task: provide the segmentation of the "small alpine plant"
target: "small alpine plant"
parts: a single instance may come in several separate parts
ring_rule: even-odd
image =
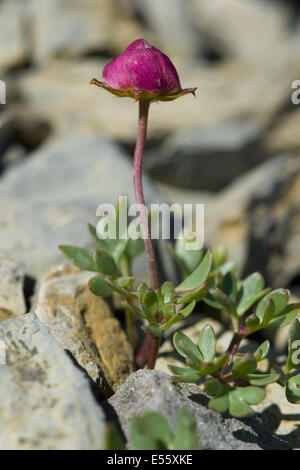
[[[201,332],[198,344],[194,344],[188,337],[179,331],[174,334],[173,341],[175,349],[185,362],[185,367],[169,365],[174,381],[200,383],[211,398],[208,406],[220,412],[229,412],[232,416],[243,417],[253,413],[251,406],[259,404],[264,398],[266,385],[276,382],[285,388],[287,400],[300,404],[300,303],[291,303],[288,290],[266,288],[261,273],[254,273],[241,280],[237,278],[235,265],[226,259],[226,254],[221,249],[189,250],[183,240],[177,240],[171,251],[182,271],[183,280],[178,286],[169,281],[160,283],[155,252],[151,238],[142,185],[142,167],[147,131],[149,108],[151,103],[157,101],[171,101],[191,93],[195,95],[196,88],[182,88],[177,71],[167,56],[143,39],[137,39],[123,53],[106,65],[103,71],[103,82],[93,78],[90,83],[121,97],[132,97],[139,105],[138,127],[133,166],[133,181],[135,196],[139,209],[140,228],[143,236],[137,239],[120,236],[118,228],[120,207],[117,207],[115,220],[111,221],[109,216],[105,217],[107,223],[115,222],[117,238],[113,240],[101,237],[95,227],[88,225],[96,248],[95,252],[82,248],[66,245],[60,247],[63,253],[76,265],[82,269],[97,273],[89,282],[90,289],[94,294],[105,298],[117,293],[122,299],[129,338],[135,348],[136,335],[133,317],[142,318],[145,334],[144,341],[135,358],[135,368],[154,368],[162,336],[167,329],[191,315],[198,302],[204,302],[217,311],[228,316],[232,331],[232,339],[226,351],[219,354],[215,333],[211,325],[207,324]],[[274,364],[262,367],[262,362],[268,355],[270,344],[267,339],[253,352],[244,340],[262,329],[274,329],[282,327],[290,323],[288,356],[286,364]],[[144,282],[137,284],[132,274],[132,262],[144,249],[147,255],[149,270],[149,285]]]

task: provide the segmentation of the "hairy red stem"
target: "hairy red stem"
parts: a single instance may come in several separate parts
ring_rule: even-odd
[[[143,193],[142,176],[142,172],[143,156],[146,142],[148,118],[150,103],[150,101],[139,101],[139,113],[138,130],[134,155],[134,165],[133,178],[135,195],[136,201],[139,206],[139,213],[141,224],[141,229],[143,234],[148,261],[150,282],[150,287],[154,290],[159,289],[159,282],[156,258],[151,238],[148,220],[148,216]],[[154,368],[159,346],[159,339],[147,333],[145,340],[137,356],[136,360],[137,366],[142,367],[147,361],[147,366],[150,370]]]

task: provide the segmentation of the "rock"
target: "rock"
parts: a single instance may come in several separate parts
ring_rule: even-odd
[[[24,266],[20,263],[18,263],[2,252],[0,252],[0,322],[9,318],[22,315],[26,312],[26,308],[23,289],[24,277]]]
[[[84,320],[91,333],[91,336],[96,346],[102,361],[104,372],[108,382],[114,391],[121,385],[133,370],[133,351],[124,331],[121,327],[119,321],[112,316],[110,310],[108,315],[99,315],[99,309],[95,308],[98,303],[98,297],[95,296],[85,288],[80,291],[79,298],[79,304],[83,312]]]
[[[33,0],[31,5],[32,13],[32,22],[34,42],[34,59],[39,62],[47,61],[53,57],[65,55],[69,56],[96,51],[107,50],[110,45],[110,34],[114,16],[114,8],[112,3],[108,0],[88,0],[84,2],[77,0],[66,0],[63,4],[58,0],[44,0],[42,3],[37,0]]]
[[[103,449],[105,432],[105,421],[103,413],[92,394],[89,382],[73,364],[46,327],[40,323],[36,316],[32,313],[24,316],[8,320],[0,324],[0,339],[6,344],[6,365],[0,365],[0,450],[98,450]]]
[[[272,59],[270,52],[273,47],[276,52],[276,57],[287,54],[292,52],[288,45],[289,39],[288,23],[292,12],[286,5],[287,2],[272,2],[256,0],[229,0],[225,2],[217,0],[213,0],[209,2],[202,0],[193,0],[190,3],[191,12],[201,31],[209,35],[224,50],[226,55],[233,57],[238,60],[255,62],[275,59],[275,54]]]
[[[5,247],[9,253],[13,253],[14,257],[25,263],[26,273],[36,278],[46,273],[49,268],[65,259],[58,249],[59,244],[72,244],[80,246],[91,246],[91,240],[87,228],[87,222],[97,224],[96,210],[100,203],[116,204],[119,196],[125,194],[129,195],[129,203],[134,201],[132,185],[132,163],[126,158],[126,154],[115,144],[100,137],[84,135],[69,135],[48,143],[31,157],[17,166],[6,171],[0,182],[0,245]],[[145,177],[144,185],[146,201],[162,203],[163,199],[154,189],[149,180]],[[142,278],[148,277],[146,263],[143,263],[135,273]]]
[[[188,129],[171,134],[158,149],[150,150],[145,156],[145,167],[151,175],[157,180],[187,188],[215,191],[220,189],[244,172],[260,163],[265,159],[266,155],[259,151],[259,142],[263,133],[262,128],[249,122],[236,121],[210,126],[205,129]]]
[[[131,8],[134,7],[138,13],[144,20],[157,43],[157,47],[161,48],[166,54],[170,54],[174,56],[182,56],[183,58],[197,56],[200,52],[203,39],[195,27],[194,20],[190,7],[184,0],[165,0],[163,3],[158,0],[153,0],[150,2],[141,2],[138,0],[133,0]],[[180,30],[180,35],[177,34]]]
[[[26,12],[24,6],[24,2],[21,0],[4,0],[0,2],[0,72],[13,67],[19,66],[24,64],[28,58],[29,52],[29,44],[28,37],[24,32],[26,25]]]
[[[294,282],[300,274],[299,228],[300,180],[300,165],[298,157],[281,156],[272,159],[249,172],[231,185],[216,195],[215,199],[205,206],[205,235],[206,241],[210,246],[222,245],[227,248],[230,259],[236,262],[242,274],[246,275],[254,271],[260,271],[265,276],[267,284],[273,287],[285,287]]]
[[[75,361],[86,371],[93,380],[97,382],[103,395],[106,396],[110,394],[110,389],[105,377],[101,360],[87,328],[78,302],[78,289],[86,286],[91,274],[86,272],[81,271],[71,265],[53,267],[48,274],[46,274],[41,283],[35,308],[36,313],[40,321],[47,326],[62,348],[70,352]],[[111,315],[109,308],[104,300],[99,299],[96,312],[100,318]]]
[[[281,117],[278,120],[275,126],[271,128],[264,138],[264,147],[265,151],[272,155],[277,155],[283,152],[290,152],[299,153],[300,149],[300,141],[299,134],[298,130],[300,125],[300,109],[295,108],[292,112],[286,113]]]
[[[111,395],[111,389],[115,390],[127,377],[132,372],[133,356],[131,347],[119,322],[113,315],[106,301],[92,294],[88,288],[88,281],[93,274],[81,271],[72,265],[60,265],[52,268],[42,281],[39,292],[35,309],[39,320],[46,325],[63,348],[70,352],[79,365],[84,368],[93,380],[99,383],[100,389],[104,396]]]
[[[266,387],[266,398],[261,404],[254,407],[257,412],[261,413],[260,419],[263,425],[269,432],[274,433],[280,438],[285,441],[295,450],[300,450],[300,431],[299,427],[300,413],[300,405],[295,405],[288,402],[285,396],[285,389],[277,384],[271,384]]]
[[[279,439],[269,434],[253,420],[239,420],[223,416],[214,411],[207,408],[207,397],[196,387],[173,385],[167,375],[162,372],[149,370],[140,370],[130,376],[109,401],[117,414],[123,431],[128,439],[130,419],[142,415],[149,410],[160,412],[167,418],[172,428],[174,427],[178,411],[182,406],[191,410],[195,416],[199,438],[199,449],[230,450],[288,449],[288,446]]]

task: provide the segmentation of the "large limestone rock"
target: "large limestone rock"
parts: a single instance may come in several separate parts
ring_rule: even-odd
[[[0,340],[4,342],[6,351],[6,364],[0,365],[0,449],[5,450],[89,450],[96,450],[103,449],[105,430],[105,421],[103,413],[92,394],[89,382],[73,364],[71,360],[45,326],[41,324],[33,313],[0,323]]]
[[[0,252],[0,322],[15,316],[23,315],[26,310],[23,288],[24,278],[24,266],[2,252]]]
[[[90,292],[87,284],[92,274],[82,271],[71,265],[59,265],[51,269],[42,280],[39,291],[35,310],[38,317],[50,330],[53,335],[64,349],[70,352],[79,365],[84,368],[91,378],[96,381],[104,397],[112,393],[110,389],[116,389],[126,378],[132,372],[133,354],[125,334],[121,327],[119,322],[113,315],[108,305],[104,299],[97,297]]]
[[[238,450],[285,449],[290,448],[283,441],[269,434],[252,420],[239,420],[232,418],[226,418],[214,411],[207,408],[207,398],[198,387],[190,387],[174,385],[170,382],[170,377],[162,372],[149,370],[141,370],[131,375],[119,389],[109,402],[116,412],[123,431],[128,439],[130,420],[134,417],[139,416],[150,410],[162,413],[174,428],[178,411],[182,406],[191,410],[196,420],[199,439],[199,449],[224,450]]]

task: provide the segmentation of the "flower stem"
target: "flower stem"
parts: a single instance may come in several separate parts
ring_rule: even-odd
[[[139,113],[138,130],[134,155],[134,167],[133,178],[135,195],[136,201],[139,206],[139,213],[141,225],[141,229],[143,234],[149,269],[150,287],[154,290],[159,289],[159,279],[156,258],[150,234],[147,211],[143,194],[142,177],[142,172],[143,156],[146,142],[148,118],[150,104],[150,100],[144,101],[139,101]],[[147,361],[147,366],[150,370],[154,368],[160,342],[159,339],[147,333],[140,351],[137,356],[137,363],[141,368]]]
[[[147,131],[148,116],[150,104],[150,100],[139,102],[139,112],[138,131],[134,156],[134,171],[133,178],[135,195],[136,201],[139,206],[139,214],[141,223],[141,227],[144,239],[146,251],[148,259],[150,281],[150,285],[153,290],[159,289],[159,282],[156,258],[151,238],[146,207],[143,193],[142,178],[142,171],[143,155],[145,147]]]

